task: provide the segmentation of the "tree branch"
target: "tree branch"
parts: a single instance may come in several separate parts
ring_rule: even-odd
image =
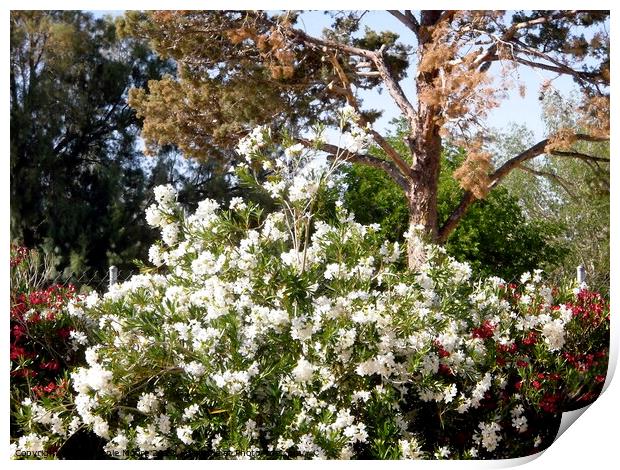
[[[458,206],[450,215],[438,231],[437,241],[441,244],[445,243],[452,232],[457,226],[470,207],[476,200],[475,196],[469,191],[465,191]]]
[[[548,172],[535,169],[523,164],[518,167],[536,176],[544,177],[552,180],[558,183],[574,201],[578,199],[574,193],[570,190],[568,186],[568,182],[555,173]]]
[[[384,59],[382,50],[380,49],[374,56],[373,60],[383,80],[390,95],[408,120],[408,122],[413,129],[417,118],[417,114],[411,103],[406,96],[397,80],[394,77],[388,65]]]
[[[355,72],[355,74],[360,77],[380,77],[381,75],[382,74],[378,71],[359,71]]]
[[[553,20],[562,19],[574,16],[582,10],[573,10],[571,11],[560,11],[555,13],[551,15],[539,17],[534,19],[523,22],[517,23],[512,24],[508,30],[507,29],[506,35],[513,37],[518,30],[535,26],[546,23]]]
[[[514,169],[521,166],[525,162],[546,153],[545,149],[549,143],[549,139],[544,139],[507,161],[494,171],[490,176],[490,181],[489,190],[494,188]],[[466,191],[462,197],[458,207],[454,210],[440,229],[438,233],[438,241],[443,244],[450,234],[456,227],[469,208],[476,199],[471,192]],[[575,138],[582,141],[597,142],[607,141],[607,138],[592,136],[585,134],[575,134]],[[551,156],[556,152],[560,152],[560,156],[579,158],[583,159],[585,155],[578,152],[574,152],[550,151]]]
[[[308,35],[304,32],[294,28],[287,28],[288,34],[298,40],[315,45],[338,50],[348,54],[362,56],[371,60],[376,66],[382,77],[391,96],[406,116],[412,125],[415,121],[416,114],[412,105],[406,97],[399,84],[393,77],[388,65],[383,58],[383,47],[377,51],[370,51],[327,40],[318,39]],[[407,177],[411,175],[411,170],[409,166],[389,143],[375,130],[371,129],[370,133],[375,141],[397,165],[403,176]],[[343,86],[343,91],[350,105],[359,112],[359,107],[351,89],[351,85],[337,59],[333,55],[330,59]],[[364,120],[360,123],[363,127],[368,123]]]
[[[321,39],[311,36],[301,30],[288,26],[285,31],[290,38],[312,46],[335,50],[348,54],[367,58],[375,64],[379,70],[388,90],[410,122],[414,123],[415,111],[389,69],[383,58],[384,45],[377,51],[372,51],[329,40]],[[406,178],[411,175],[411,169],[394,148],[375,130],[370,129],[370,133],[375,141],[394,162],[402,174]],[[360,112],[356,100],[351,91],[351,86],[342,68],[335,57],[331,57],[330,59],[343,86],[343,91],[350,105]],[[362,119],[362,127],[368,122]]]
[[[410,184],[407,179],[403,176],[395,164],[392,162],[368,155],[351,152],[335,145],[327,143],[317,143],[307,139],[299,138],[296,140],[307,148],[315,148],[327,153],[331,159],[337,158],[347,162],[360,164],[383,170],[406,192],[410,189]]]
[[[555,150],[550,153],[554,156],[567,157],[577,158],[585,161],[589,161],[609,163],[610,161],[609,159],[605,158],[592,156],[590,155],[572,151],[563,151]]]
[[[490,177],[490,182],[489,189],[496,187],[502,179],[506,177],[511,171],[522,163],[545,153],[545,149],[549,142],[549,139],[544,139],[541,141],[507,161],[497,169],[495,171]]]
[[[548,139],[544,139],[515,157],[507,161],[501,166],[491,175],[489,189],[493,188],[511,171],[522,163],[543,153],[548,143]],[[440,229],[438,233],[438,242],[444,243],[466,213],[470,206],[474,203],[476,199],[472,192],[466,191],[461,200],[458,207],[454,210]]]
[[[406,178],[410,177],[412,171],[406,161],[404,161],[397,151],[387,142],[383,136],[373,129],[359,111],[359,106],[356,99],[351,90],[351,86],[347,77],[335,56],[331,56],[330,60],[343,86],[343,93],[346,97],[348,103],[357,111],[360,116],[358,124],[369,129],[368,132],[372,135],[373,139],[386,153],[394,162],[400,171],[401,175]]]
[[[350,55],[365,57],[369,59],[373,59],[374,52],[369,50],[352,46],[334,41],[324,39],[320,39],[309,35],[303,31],[289,26],[285,30],[286,34],[292,39],[317,47],[325,48],[340,51]]]
[[[401,175],[407,179],[411,177],[412,173],[411,169],[405,160],[403,160],[399,153],[391,146],[383,136],[373,129],[372,128],[368,131],[372,136],[374,140],[386,153],[388,157],[392,159],[400,171]]]
[[[398,10],[388,10],[389,13],[396,18],[413,32],[417,35],[419,31],[420,26],[417,20],[410,10],[405,10],[404,14]]]
[[[547,63],[533,61],[519,57],[513,57],[515,62],[534,68],[537,68],[553,72],[564,75],[570,75],[582,81],[596,85],[603,82],[599,79],[597,79],[598,75],[589,72],[576,70],[569,67],[556,61],[542,53],[534,54],[536,55],[544,60],[551,62],[556,65],[545,64]],[[527,51],[531,54],[531,52]]]
[[[513,24],[502,34],[501,38],[492,35],[495,39],[495,44],[489,47],[485,53],[481,55],[473,64],[475,67],[486,62],[491,62],[501,60],[497,53],[497,44],[501,42],[517,48],[520,51],[540,58],[554,65],[532,61],[513,55],[513,60],[517,62],[530,67],[543,69],[561,74],[569,74],[579,79],[597,85],[597,74],[576,70],[558,61],[544,53],[528,46],[515,37],[516,33],[520,30],[547,23],[554,20],[558,20],[575,16],[583,10],[573,10],[571,11],[559,11],[547,16],[543,16],[530,20]]]
[[[489,189],[497,186],[502,179],[508,175],[511,171],[522,163],[540,155],[546,153],[545,148],[549,143],[549,139],[544,139],[518,155],[507,161],[496,170],[490,177],[491,182]],[[599,142],[606,141],[609,139],[600,137],[583,134],[574,134],[575,140],[594,142]],[[565,152],[553,150],[548,154],[552,155],[555,154],[559,156],[573,157],[582,159],[587,156],[578,152]]]

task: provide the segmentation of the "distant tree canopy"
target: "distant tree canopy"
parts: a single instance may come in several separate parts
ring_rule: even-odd
[[[10,100],[11,237],[30,247],[44,246],[58,256],[59,267],[80,271],[89,267],[104,272],[110,262],[126,266],[144,253],[152,236],[142,220],[148,185],[147,176],[139,158],[141,154],[136,145],[140,127],[138,118],[126,101],[129,88],[146,86],[148,80],[160,78],[163,72],[174,70],[150,51],[142,41],[118,39],[113,22],[106,18],[94,19],[91,14],[78,11],[12,11],[10,17]]]
[[[316,120],[329,123],[330,111],[346,102],[359,112],[358,125],[371,125],[378,111],[363,108],[358,91],[381,86],[400,110],[409,131],[402,136],[406,152],[397,151],[376,129],[368,129],[375,144],[383,150],[388,159],[376,159],[351,152],[345,154],[348,161],[383,169],[405,194],[410,226],[422,224],[433,241],[444,243],[476,201],[485,198],[502,180],[521,165],[540,156],[576,157],[574,146],[577,141],[606,141],[609,136],[609,37],[606,26],[610,12],[575,10],[494,11],[438,10],[406,11],[392,10],[390,14],[411,32],[404,46],[393,32],[378,32],[368,28],[360,32],[365,12],[332,12],[333,26],[325,29],[322,38],[305,33],[299,12],[270,13],[262,11],[187,11],[129,12],[118,23],[119,31],[148,41],[160,56],[176,60],[178,75],[149,83],[149,90],[137,89],[130,93],[130,104],[144,120],[143,136],[151,152],[163,145],[176,144],[188,157],[226,159],[226,153],[252,125],[267,123],[292,130]],[[523,86],[518,79],[518,67],[526,67],[553,74],[571,76],[583,95],[575,111],[581,116],[574,127],[559,129],[496,167],[485,128],[482,124],[489,110],[497,106],[511,86]],[[467,155],[452,175],[465,192],[449,216],[440,221],[438,201],[441,156],[446,144],[462,147]],[[415,252],[412,243],[408,255],[410,268],[422,262],[423,254]],[[403,81],[409,64],[416,70],[409,82]],[[543,94],[553,88],[551,80],[540,83]],[[329,154],[342,150],[326,143],[322,148]]]
[[[562,229],[557,238],[567,252],[555,272],[574,276],[576,266],[581,265],[586,268],[588,286],[605,294],[609,293],[610,253],[610,181],[609,146],[605,143],[579,143],[574,146],[575,154],[584,158],[547,158],[521,165],[524,171],[514,172],[506,179],[505,186],[513,197],[518,197],[523,213],[528,219],[545,221],[553,225],[561,225]],[[563,98],[556,94],[549,94],[544,100],[545,121],[550,133],[561,127],[574,126],[576,98]],[[532,138],[525,128],[517,127],[507,130],[499,137],[497,145],[506,156],[531,145]]]

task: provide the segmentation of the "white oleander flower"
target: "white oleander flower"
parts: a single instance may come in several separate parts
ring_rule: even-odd
[[[424,457],[424,453],[422,452],[421,447],[418,441],[415,438],[407,440],[399,440],[399,446],[401,453],[401,459],[421,459]]]
[[[193,404],[184,409],[183,415],[183,419],[190,419],[194,417],[195,415],[199,413],[200,409],[199,405],[197,404]]]
[[[176,432],[178,437],[184,444],[189,445],[193,443],[195,441],[192,437],[193,430],[188,426],[182,426],[177,428]]]
[[[159,401],[156,395],[152,393],[143,393],[140,397],[136,406],[138,410],[146,414],[150,414],[156,412],[159,407]]]
[[[366,430],[366,427],[364,423],[360,423],[356,424],[349,425],[344,429],[343,434],[349,438],[351,443],[359,442],[363,443],[367,441],[368,434]]]
[[[295,381],[300,382],[306,382],[311,380],[313,375],[314,370],[314,366],[309,362],[303,358],[300,358],[296,366],[292,371]]]
[[[35,433],[31,433],[26,435],[19,438],[17,446],[17,449],[23,452],[27,452],[40,453],[45,451],[45,444],[49,441],[49,437],[45,436],[41,436]]]
[[[149,248],[148,257],[149,261],[158,268],[164,264],[164,252],[158,244],[154,244]]]
[[[564,325],[561,319],[556,319],[546,323],[542,329],[542,333],[544,337],[544,340],[548,347],[550,351],[555,351],[560,350],[563,346],[565,342],[565,338]]]
[[[197,378],[198,378],[205,374],[206,370],[206,367],[202,364],[196,361],[193,361],[188,364],[184,364],[183,368],[188,374]]]
[[[176,193],[174,189],[169,183],[165,185],[161,185],[154,188],[155,199],[160,206],[165,207],[170,207],[175,203],[176,199]]]
[[[146,220],[149,225],[153,227],[161,227],[164,223],[164,217],[161,211],[157,205],[153,204],[147,208],[145,212]]]
[[[233,197],[230,202],[229,205],[229,209],[234,210],[239,210],[239,211],[243,210],[247,208],[247,205],[241,197]]]
[[[175,224],[167,224],[162,230],[162,240],[169,246],[173,245],[178,241],[179,231],[179,227]]]
[[[482,446],[488,451],[491,452],[497,448],[498,444],[502,439],[502,437],[499,433],[502,427],[497,423],[493,422],[489,423],[483,423],[482,421],[479,425],[481,441]]]

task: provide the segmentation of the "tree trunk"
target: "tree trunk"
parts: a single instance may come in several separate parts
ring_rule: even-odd
[[[437,197],[441,152],[441,140],[438,133],[428,140],[423,149],[418,149],[413,170],[410,189],[407,195],[409,214],[409,232],[410,236],[408,246],[408,266],[410,270],[415,270],[426,261],[425,252],[421,241],[432,242],[438,242],[438,230]]]
[[[435,120],[438,110],[436,106],[430,106],[420,101],[418,105],[418,118],[415,124],[414,132],[409,140],[409,146],[413,157],[410,189],[407,195],[409,214],[409,234],[419,233],[426,242],[438,243],[438,229],[437,196],[442,148],[442,140],[440,134],[440,127]],[[421,240],[410,238],[408,245],[408,268],[415,271],[426,259]],[[432,86],[433,75],[426,77],[427,82],[418,82],[419,89],[423,86]]]
[[[426,260],[426,255],[422,242],[438,242],[437,194],[442,146],[442,140],[440,134],[440,126],[437,121],[437,116],[441,114],[441,109],[436,105],[431,105],[418,98],[416,118],[410,123],[411,133],[408,143],[412,156],[412,173],[410,177],[410,189],[407,195],[409,214],[408,266],[409,270],[417,270]],[[432,28],[440,18],[442,12],[433,10],[422,11],[418,36],[418,59],[421,63],[429,45],[432,44]],[[435,86],[434,82],[438,75],[438,68],[420,71],[415,81],[417,96],[423,96],[425,92],[432,91]]]

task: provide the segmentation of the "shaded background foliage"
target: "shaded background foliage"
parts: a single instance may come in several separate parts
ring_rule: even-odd
[[[567,158],[546,158],[529,164],[526,171],[513,172],[503,184],[510,194],[518,199],[522,212],[527,219],[541,221],[561,228],[554,238],[564,251],[564,256],[552,263],[550,273],[557,282],[562,276],[574,276],[576,266],[582,265],[586,268],[588,285],[608,297],[610,288],[610,163]],[[543,117],[549,131],[553,132],[563,127],[576,125],[574,109],[578,98],[573,96],[563,97],[556,93],[543,95]],[[533,139],[530,132],[522,126],[514,126],[498,134],[496,145],[499,160],[526,148]],[[580,143],[575,145],[576,150],[585,155],[597,155],[609,158],[609,145],[598,143]]]
[[[118,37],[112,18],[95,18],[89,13],[77,11],[16,11],[11,13],[11,238],[29,247],[38,247],[54,255],[56,272],[105,272],[111,263],[126,271],[134,268],[133,259],[144,259],[155,234],[144,222],[144,209],[152,200],[152,186],[174,182],[182,191],[182,200],[193,203],[208,196],[222,198],[228,185],[212,162],[199,164],[182,162],[175,147],[166,146],[148,163],[144,158],[140,137],[141,121],[127,103],[128,90],[133,87],[148,87],[148,81],[175,72],[174,64],[155,55],[144,41]]]
[[[144,221],[144,209],[152,202],[152,187],[171,182],[179,189],[179,200],[192,210],[200,200],[209,197],[224,201],[243,192],[242,188],[234,188],[224,175],[225,166],[215,160],[197,162],[182,158],[177,145],[163,145],[147,159],[140,135],[142,120],[127,102],[130,88],[148,88],[152,80],[176,75],[175,62],[157,56],[144,40],[119,36],[112,17],[95,18],[86,11],[13,11],[11,15],[11,101],[10,105],[11,239],[30,248],[37,247],[53,256],[54,266],[49,275],[58,280],[63,274],[68,280],[72,273],[105,274],[109,265],[115,264],[124,272],[135,270],[134,259],[146,261],[148,249],[156,234]],[[233,152],[227,150],[228,160],[233,159]]]
[[[119,41],[113,23],[106,19],[94,19],[90,14],[77,11],[30,12],[11,12],[11,236],[30,247],[41,246],[57,255],[60,269],[82,270],[88,268],[105,269],[109,263],[121,263],[143,255],[151,235],[141,221],[144,202],[148,195],[149,178],[140,160],[141,153],[138,149],[139,121],[125,101],[129,86],[144,86],[149,78],[157,77],[169,67],[138,41]]]

